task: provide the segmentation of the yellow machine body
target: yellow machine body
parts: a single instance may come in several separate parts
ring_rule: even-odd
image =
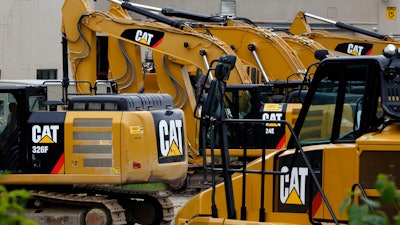
[[[64,134],[65,132],[65,151],[61,162],[54,169],[53,174],[12,174],[5,177],[0,183],[7,184],[124,184],[175,181],[184,178],[187,170],[187,160],[170,164],[159,164],[158,159],[158,152],[154,151],[157,147],[155,127],[151,113],[145,112],[67,112],[66,117]],[[184,155],[185,138],[180,137],[180,143],[173,147],[179,149],[171,149],[171,154]],[[175,127],[178,131],[183,132],[183,121],[180,120],[181,127]],[[85,139],[79,136],[85,134]],[[84,124],[91,123],[90,127]]]
[[[356,144],[340,144],[318,145],[310,147],[304,147],[304,152],[323,152],[321,171],[322,171],[323,183],[322,187],[333,208],[336,215],[340,215],[340,205],[344,200],[353,184],[361,181],[365,186],[367,195],[371,198],[379,198],[379,194],[376,190],[374,185],[378,174],[377,169],[382,167],[382,160],[388,161],[391,166],[399,162],[398,158],[400,154],[398,150],[400,125],[397,124],[386,128],[380,133],[369,134],[360,138]],[[305,204],[303,195],[305,195],[305,175],[299,175],[299,170],[288,175],[272,176],[265,176],[265,195],[264,199],[267,223],[259,222],[259,208],[262,200],[259,198],[261,183],[260,175],[247,175],[245,199],[247,199],[247,221],[236,220],[234,224],[309,224],[308,213],[304,212],[294,213],[296,207],[300,208]],[[200,215],[211,215],[211,208],[212,188],[193,197],[178,213],[176,223],[184,224],[189,220],[189,224],[225,224],[226,219],[205,218]],[[328,220],[332,219],[319,194],[312,199],[312,203],[317,208],[312,213],[314,219]],[[218,213],[218,218],[227,218],[225,200],[224,185],[216,186],[215,196]],[[235,200],[242,199],[242,177],[239,173],[232,176]],[[276,153],[272,153],[266,156],[266,171],[272,171],[276,165]],[[261,166],[261,160],[257,160],[248,165],[248,170],[259,170]],[[276,206],[281,201],[283,206],[293,207],[288,212],[280,211]],[[240,218],[241,201],[236,201],[236,210],[238,214],[236,218]],[[347,214],[339,216],[338,220],[347,220]],[[393,169],[387,168],[387,172],[393,174]],[[285,157],[284,153],[278,157]],[[188,220],[183,218],[193,218]]]

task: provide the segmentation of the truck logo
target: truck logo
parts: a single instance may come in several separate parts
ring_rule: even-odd
[[[360,43],[343,43],[336,46],[335,51],[337,51],[352,55],[370,55],[372,51],[373,46],[372,44]]]
[[[160,120],[158,128],[159,130],[159,137],[160,149],[161,155],[165,157],[170,156],[176,156],[183,155],[183,125],[182,120],[170,120],[168,121],[164,120]]]
[[[162,32],[152,30],[144,29],[126,29],[121,35],[121,37],[128,39],[141,44],[149,46],[153,48],[157,47],[158,45],[162,43],[164,35],[164,33]]]
[[[279,188],[280,197],[279,195],[280,203],[284,204],[301,205],[305,205],[306,193],[305,194],[306,184],[306,179],[308,175],[308,169],[305,167],[293,167],[291,171],[289,171],[289,168],[285,166],[281,167],[281,172],[290,172],[284,175],[280,175],[280,190]]]
[[[32,142],[37,144],[38,143],[57,143],[57,134],[59,129],[59,125],[46,125],[38,126],[40,125],[36,125],[32,126]]]

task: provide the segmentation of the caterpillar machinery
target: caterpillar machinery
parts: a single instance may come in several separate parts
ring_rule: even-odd
[[[392,37],[388,35],[381,34],[367,30],[339,21],[335,21],[325,18],[308,13],[300,11],[295,17],[289,30],[290,33],[307,37],[319,43],[327,49],[351,55],[380,55],[385,47],[389,44],[393,44],[398,47],[400,47],[400,42]],[[334,33],[325,30],[321,30],[311,29],[311,28],[307,21],[307,17],[321,21],[335,26],[340,29],[353,32],[358,35],[351,36]]]
[[[387,173],[395,182],[399,176],[397,168],[400,154],[399,121],[400,117],[399,106],[399,81],[400,51],[393,45],[389,45],[384,52],[384,56],[346,56],[323,59],[317,69],[294,128],[286,120],[276,121],[249,119],[231,119],[224,114],[225,104],[224,96],[227,86],[225,81],[229,76],[229,69],[234,66],[235,56],[226,56],[220,59],[215,71],[223,71],[210,86],[199,117],[202,122],[202,135],[212,137],[211,143],[221,143],[221,157],[224,164],[222,168],[217,168],[212,165],[204,167],[212,172],[223,171],[224,182],[200,193],[187,202],[176,215],[175,224],[293,224],[349,223],[347,214],[339,214],[339,208],[349,190],[362,190],[355,196],[354,201],[360,201],[361,196],[379,201],[379,194],[374,185],[379,173]],[[230,168],[230,155],[227,128],[228,124],[237,124],[244,134],[244,139],[251,135],[249,130],[264,130],[267,122],[289,127],[293,131],[288,149],[268,153],[264,151],[261,157],[239,169]],[[395,205],[382,203],[383,210],[392,216],[396,213]],[[247,152],[245,145],[243,151]]]
[[[154,191],[122,189],[117,185],[158,182],[176,182],[186,178],[187,168],[187,156],[184,113],[179,109],[174,108],[171,96],[164,94],[146,94],[79,96],[70,98],[65,110],[57,110],[56,103],[48,101],[47,86],[33,86],[13,85],[15,86],[0,86],[0,111],[2,115],[0,153],[0,171],[6,174],[0,183],[11,188],[26,188],[32,197],[27,206],[26,215],[40,224],[64,224],[79,225],[102,224],[106,225],[117,224],[168,224],[173,219],[174,211],[172,203],[166,193]]]
[[[117,82],[117,93],[123,93],[157,91],[175,96],[182,96],[174,100],[176,107],[182,108],[185,113],[186,124],[189,128],[186,133],[190,149],[189,160],[194,166],[199,164],[194,160],[202,160],[202,154],[199,150],[199,141],[198,137],[199,123],[195,120],[193,112],[197,103],[195,92],[204,80],[199,78],[212,77],[208,71],[209,63],[209,58],[215,59],[227,54],[234,54],[233,50],[225,43],[214,37],[207,34],[203,34],[184,24],[133,6],[127,2],[112,1],[110,12],[101,12],[92,10],[85,1],[74,1],[66,0],[63,9],[63,32],[68,43],[69,55],[73,70],[76,79],[90,80],[91,83],[96,81],[96,42],[97,36],[103,35],[108,37],[109,66],[107,79]],[[238,60],[229,80],[229,84],[237,84],[231,100],[233,106],[232,116],[239,118],[247,114],[250,109],[250,96],[267,96],[254,102],[267,101],[273,103],[285,101],[287,92],[287,81],[267,84],[252,84],[245,67],[242,62]],[[132,76],[132,65],[137,65],[140,52],[141,47],[152,50],[154,62],[154,74],[146,72],[142,77],[141,70],[136,70],[138,76]],[[270,111],[275,118],[288,114],[290,118],[292,110],[301,107],[300,103],[286,108],[276,104],[265,111]],[[276,136],[277,143],[271,148],[274,149],[284,145],[287,141],[284,130],[279,132],[272,132],[270,136]],[[154,20],[139,21],[133,20],[123,9],[130,10],[145,15]],[[296,87],[303,84],[303,80],[293,83]],[[280,87],[283,93],[272,93]],[[204,187],[203,182],[197,182],[197,186]],[[188,71],[197,71],[192,74]],[[118,76],[119,72],[125,75]],[[151,87],[147,86],[152,81]]]

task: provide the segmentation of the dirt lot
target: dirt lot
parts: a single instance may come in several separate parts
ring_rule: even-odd
[[[190,191],[190,190],[182,193],[176,194],[178,193],[170,193],[170,199],[173,203],[174,204],[175,214],[179,209],[179,208],[183,206],[191,197],[197,194],[197,192],[195,191]]]
[[[175,215],[179,209],[193,196],[198,193],[195,191],[188,190],[186,191],[178,194],[174,193],[170,193],[170,199],[173,203],[174,205],[174,209]],[[175,223],[173,222],[170,224],[172,225]]]

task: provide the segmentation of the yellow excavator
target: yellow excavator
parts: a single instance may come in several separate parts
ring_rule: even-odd
[[[347,214],[339,214],[340,207],[349,190],[357,191],[353,200],[362,203],[362,198],[379,199],[379,194],[374,185],[378,174],[385,173],[395,181],[400,171],[394,168],[400,163],[399,110],[399,81],[400,51],[393,45],[388,45],[384,52],[384,56],[346,56],[326,58],[320,62],[315,74],[294,128],[286,121],[269,121],[250,119],[231,119],[225,115],[224,110],[226,106],[224,100],[226,80],[229,76],[229,71],[217,77],[210,86],[199,118],[202,122],[204,134],[214,137],[213,143],[220,142],[222,154],[223,168],[218,168],[213,165],[205,167],[212,172],[223,171],[224,184],[217,184],[213,182],[213,186],[190,199],[177,213],[175,224],[253,224],[338,224],[348,223]],[[239,169],[230,168],[229,135],[226,131],[227,124],[238,124],[244,133],[252,129],[257,130],[257,124],[263,129],[266,123],[277,123],[289,127],[293,132],[289,144],[289,148],[271,153],[264,152],[261,157]],[[226,71],[234,66],[235,56],[227,56],[228,60],[220,60],[215,69]],[[382,204],[382,208],[391,216],[397,213],[395,204]]]
[[[193,71],[197,72],[199,68],[207,74],[208,66],[210,62],[208,58],[217,58],[223,55],[234,53],[228,45],[209,35],[200,33],[186,25],[138,8],[127,2],[113,1],[109,14],[91,10],[84,2],[77,1],[73,2],[69,1],[64,7],[64,31],[70,47],[70,61],[72,62],[76,79],[89,79],[94,83],[96,71],[96,61],[94,51],[96,44],[95,35],[108,35],[109,70],[108,79],[116,81],[118,93],[158,91],[174,96],[179,92],[184,100],[176,105],[184,110],[189,130],[186,134],[191,152],[189,161],[201,160],[204,154],[199,151],[198,129],[199,123],[193,118],[193,113],[197,100],[193,91],[197,76]],[[252,95],[259,98],[258,102],[265,101],[276,104],[260,113],[257,112],[257,118],[284,117],[292,117],[291,112],[297,108],[302,107],[300,103],[282,107],[281,101],[286,101],[287,82],[252,85],[245,68],[241,62],[237,60],[237,64],[232,73],[229,82],[238,86],[232,87],[232,95],[231,104],[236,107],[232,112],[232,116],[240,118],[251,109],[249,100]],[[135,77],[143,84],[121,89],[115,76],[119,76],[116,71],[125,71],[133,65],[137,65],[138,59],[135,63],[131,58],[140,55],[141,48],[151,49],[153,54],[153,62],[155,74],[147,73],[142,77],[141,68],[136,70],[139,74]],[[275,128],[270,130],[270,137],[276,139],[276,143],[269,146],[272,150],[285,145],[287,141],[284,128]],[[137,11],[157,21],[134,21],[121,8]],[[253,145],[253,155],[260,154],[259,146]],[[146,36],[153,41],[150,45],[142,39],[135,39]],[[124,35],[128,32],[138,31],[129,37]],[[284,93],[274,93],[280,86]],[[293,84],[297,86],[302,84],[303,80]],[[163,38],[156,42],[157,34]],[[149,89],[146,82],[153,82]],[[90,53],[81,50],[91,49]],[[69,16],[73,10],[75,16]],[[199,183],[202,188],[205,184]],[[295,120],[296,112],[292,119]],[[207,77],[201,73],[201,77]],[[83,41],[72,41],[78,39]]]
[[[49,99],[51,92],[48,85],[0,85],[0,173],[4,175],[0,180],[0,184],[5,185],[10,189],[21,188],[27,189],[32,197],[27,204],[25,212],[27,217],[42,225],[61,224],[81,225],[144,224],[169,224],[173,220],[174,208],[167,192],[124,189],[120,185],[163,182],[179,183],[186,178],[188,165],[187,158],[186,127],[183,110],[173,107],[172,97],[165,94],[127,94],[123,95],[105,94],[93,96],[85,95],[68,97],[68,101],[62,102]]]
[[[289,30],[290,33],[307,37],[319,43],[327,49],[351,55],[377,55],[381,54],[385,47],[389,44],[393,44],[397,47],[400,47],[400,42],[389,36],[381,34],[357,27],[347,23],[332,20],[308,13],[300,11],[295,17]],[[348,31],[354,32],[359,35],[350,36],[335,33],[325,30],[320,30],[312,29],[307,21],[307,17],[327,23]]]

